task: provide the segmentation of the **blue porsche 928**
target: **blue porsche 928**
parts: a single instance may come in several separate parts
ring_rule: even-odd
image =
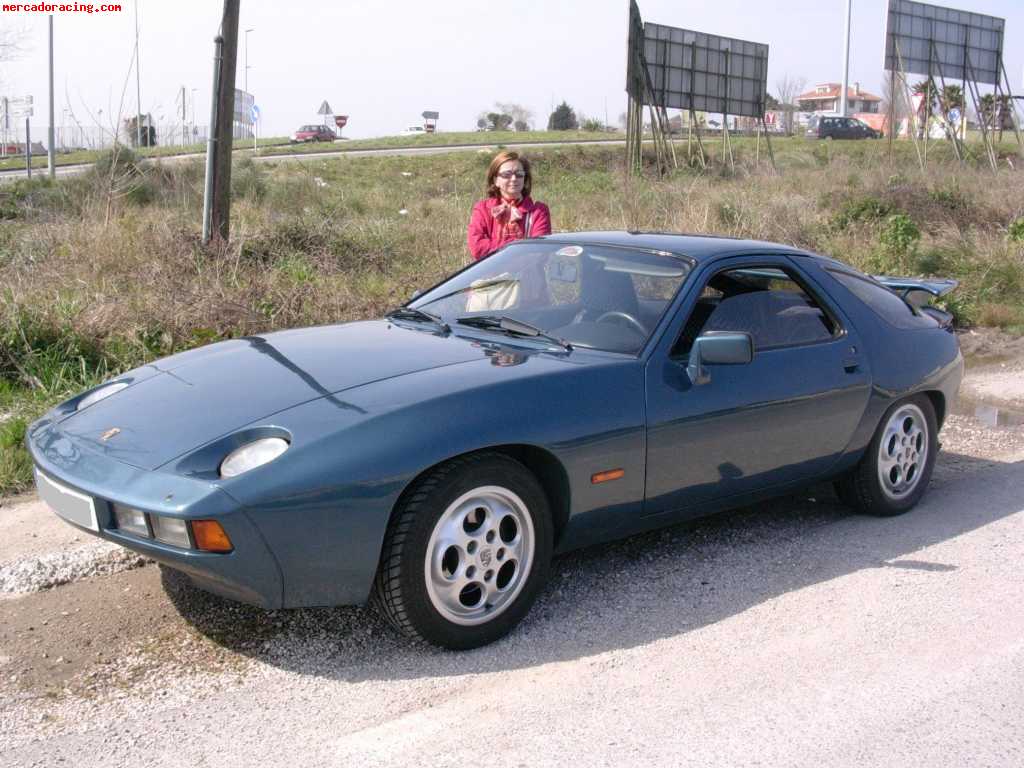
[[[374,602],[399,630],[443,647],[472,648],[504,636],[524,617],[545,581],[553,554],[742,505],[822,480],[834,480],[841,500],[871,515],[895,515],[913,508],[926,490],[939,447],[938,433],[958,390],[965,366],[948,315],[927,302],[955,287],[954,281],[871,278],[836,260],[770,243],[662,234],[580,233],[517,242],[462,271],[379,320],[279,332],[213,344],[141,366],[57,406],[27,430],[39,495],[66,521],[185,573],[210,592],[271,609]]]

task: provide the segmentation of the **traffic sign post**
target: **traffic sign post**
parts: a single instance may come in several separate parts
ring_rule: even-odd
[[[333,111],[330,106],[328,102],[324,100],[321,105],[319,109],[317,110],[317,114],[323,116],[323,124],[326,128],[327,124],[327,116],[333,115]]]
[[[258,152],[257,139],[257,128],[260,117],[260,108],[254,103],[251,107],[251,119],[253,128],[254,150],[254,155]]]
[[[347,115],[335,115],[334,118],[335,123],[338,129],[338,136],[341,137],[343,129],[347,123],[348,117]]]

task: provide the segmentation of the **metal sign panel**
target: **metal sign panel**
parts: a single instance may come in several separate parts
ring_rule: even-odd
[[[908,73],[984,83],[995,85],[1000,81],[1005,20],[1001,18],[947,8],[910,0],[889,0],[884,67],[888,70],[902,70]]]
[[[435,111],[424,111],[421,116],[426,120],[439,120],[439,112]]]
[[[254,96],[247,92],[236,88],[234,96],[234,122],[250,126],[253,122],[253,108],[255,105]]]
[[[324,100],[321,105],[317,112],[317,114],[325,116],[334,114],[328,102]]]
[[[643,49],[653,93],[654,106],[711,112],[761,119],[764,113],[769,45],[650,23],[644,23]]]

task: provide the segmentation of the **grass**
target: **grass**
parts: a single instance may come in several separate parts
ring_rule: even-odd
[[[166,354],[227,338],[282,328],[374,317],[467,263],[464,228],[492,153],[485,151],[397,157],[372,156],[259,162],[236,155],[233,176],[232,243],[207,249],[200,244],[202,165],[199,159],[165,165],[127,152],[103,156],[89,172],[53,182],[43,178],[0,186],[0,494],[28,487],[31,467],[21,442],[26,425],[51,405],[114,374]],[[675,147],[683,167],[666,178],[626,176],[622,147],[538,147],[529,150],[536,174],[535,196],[551,205],[556,230],[619,229],[714,233],[782,242],[830,254],[872,272],[952,276],[962,282],[947,304],[961,322],[1020,329],[1024,324],[1024,186],[1005,158],[997,174],[986,168],[982,157],[962,168],[938,145],[925,172],[919,169],[912,145],[899,143],[894,165],[889,163],[886,142],[825,143],[796,139],[772,142],[781,175],[772,173],[754,139],[736,139],[733,144],[736,168],[721,162],[721,142],[705,140],[711,166],[705,171],[687,167],[685,140]]]

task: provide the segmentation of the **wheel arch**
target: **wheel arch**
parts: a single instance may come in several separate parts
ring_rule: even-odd
[[[519,462],[532,472],[542,487],[549,502],[554,532],[554,544],[557,548],[568,521],[571,497],[570,487],[567,473],[561,461],[549,451],[536,445],[515,443],[490,446],[450,456],[427,467],[409,480],[391,508],[389,516],[389,525],[407,497],[415,488],[420,480],[432,472],[438,467],[452,460],[485,453],[495,453],[505,455]]]
[[[946,416],[946,408],[947,410],[946,398],[943,392],[936,390],[927,390],[921,393],[928,398],[935,412],[937,429],[941,430]]]

